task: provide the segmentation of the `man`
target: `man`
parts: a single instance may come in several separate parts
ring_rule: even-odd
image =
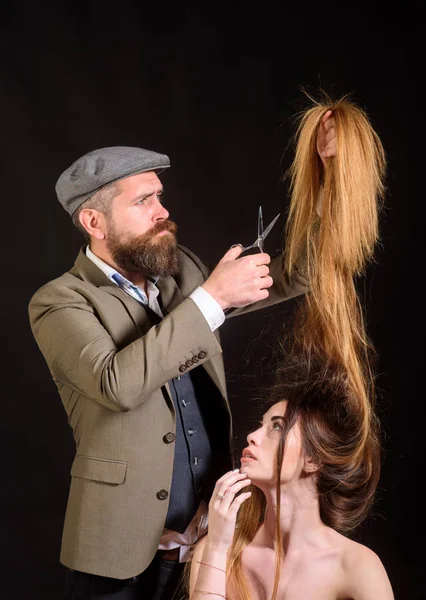
[[[207,503],[217,477],[230,468],[232,453],[232,430],[218,330],[224,320],[224,311],[236,314],[282,301],[307,291],[306,282],[299,274],[291,282],[282,277],[281,260],[272,260],[265,252],[241,257],[241,246],[230,248],[210,275],[197,257],[175,240],[176,227],[161,201],[162,185],[158,175],[171,165],[167,156],[141,148],[110,147],[92,151],[78,159],[60,175],[55,188],[60,202],[89,241],[81,249],[73,269],[38,290],[29,303],[31,328],[60,394],[76,443],[76,454],[71,471],[71,484],[62,540],[61,561],[69,569],[64,599],[97,598],[171,600],[190,547],[207,529]],[[333,145],[332,120],[324,120],[322,160]]]

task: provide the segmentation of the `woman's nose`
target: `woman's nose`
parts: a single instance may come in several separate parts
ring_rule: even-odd
[[[248,444],[258,445],[260,440],[260,429],[256,429],[256,430],[252,432],[247,435],[247,440]]]

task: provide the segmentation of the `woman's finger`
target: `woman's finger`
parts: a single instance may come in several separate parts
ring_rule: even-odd
[[[244,501],[248,499],[252,494],[252,492],[244,492],[237,496],[232,503],[229,508],[228,512],[231,516],[236,517],[237,514],[239,509]]]
[[[236,482],[226,490],[223,499],[220,500],[220,509],[226,512],[233,501],[234,501],[236,493],[245,487],[251,484],[251,479],[244,479],[246,480]]]
[[[235,476],[235,475],[240,473],[240,469],[234,469],[236,470],[229,471],[220,477],[217,481],[215,487],[216,488],[224,481],[231,477]]]
[[[240,480],[246,479],[247,475],[246,473],[242,473],[235,471],[237,472],[232,472],[226,476],[218,480],[213,492],[213,496],[220,499],[224,496],[227,489],[235,483]]]

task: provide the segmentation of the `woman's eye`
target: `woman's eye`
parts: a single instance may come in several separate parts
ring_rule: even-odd
[[[274,430],[278,431],[282,431],[282,427],[280,423],[278,421],[274,421],[272,427]]]

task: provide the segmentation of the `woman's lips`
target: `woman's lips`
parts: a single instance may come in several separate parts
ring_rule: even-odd
[[[244,449],[242,453],[241,462],[247,462],[256,460],[256,458],[251,451],[247,448],[245,449]]]

